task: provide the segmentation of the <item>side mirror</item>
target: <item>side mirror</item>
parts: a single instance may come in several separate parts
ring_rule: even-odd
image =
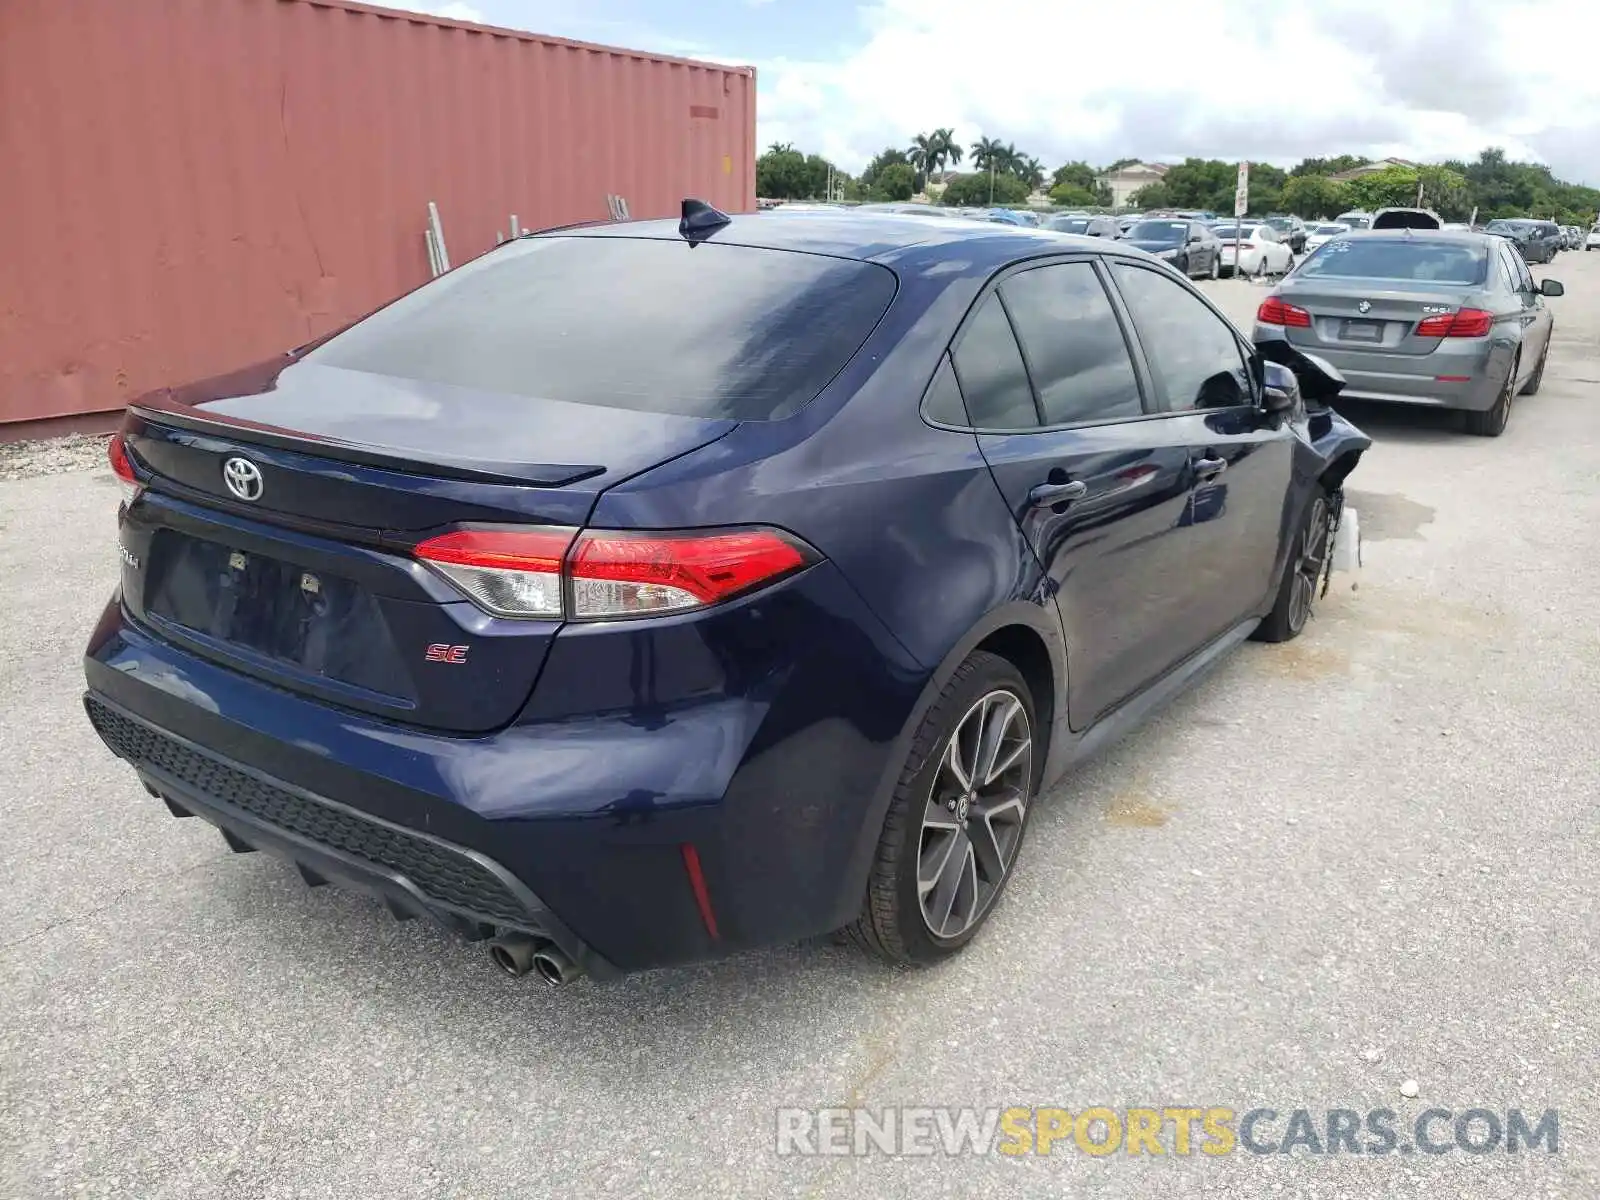
[[[1298,401],[1299,383],[1295,373],[1287,367],[1271,361],[1262,361],[1264,385],[1262,407],[1266,413],[1281,413],[1291,411]]]
[[[1550,279],[1540,281],[1539,290],[1540,294],[1549,297],[1561,297],[1564,293],[1564,286],[1560,282]]]

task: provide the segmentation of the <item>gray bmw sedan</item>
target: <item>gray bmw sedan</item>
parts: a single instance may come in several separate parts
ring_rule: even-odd
[[[1536,283],[1520,255],[1505,238],[1479,233],[1399,229],[1350,232],[1328,241],[1293,271],[1259,306],[1254,329],[1255,340],[1284,339],[1333,363],[1346,377],[1345,398],[1463,409],[1468,432],[1496,437],[1505,429],[1514,396],[1538,391],[1549,346],[1553,320],[1544,298],[1562,295],[1562,285],[1552,279]]]

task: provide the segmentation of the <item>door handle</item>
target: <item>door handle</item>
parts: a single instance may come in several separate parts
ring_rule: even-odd
[[[1191,460],[1191,466],[1198,478],[1203,479],[1208,479],[1222,473],[1228,467],[1225,459],[1213,457],[1201,457]]]
[[[1069,481],[1058,483],[1046,483],[1035,486],[1028,494],[1029,504],[1034,507],[1045,507],[1083,498],[1088,492],[1088,485],[1082,481]]]

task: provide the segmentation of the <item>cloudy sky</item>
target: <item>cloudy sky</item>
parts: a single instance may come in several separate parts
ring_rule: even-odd
[[[937,126],[952,126],[963,144],[985,135],[1012,142],[1050,164],[1077,158],[1098,164],[1124,157],[1174,161],[1190,155],[1292,164],[1305,156],[1350,153],[1420,159],[1469,158],[1487,144],[1503,145],[1512,157],[1546,162],[1563,178],[1600,186],[1600,0],[694,0],[404,0],[401,7],[583,40],[757,67],[759,142],[789,141],[857,172],[877,150]]]

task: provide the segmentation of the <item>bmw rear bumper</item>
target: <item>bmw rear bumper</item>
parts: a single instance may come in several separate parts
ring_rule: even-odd
[[[1339,398],[1485,412],[1496,403],[1511,361],[1509,349],[1502,343],[1480,339],[1446,339],[1430,354],[1414,355],[1349,350],[1291,336],[1303,332],[1293,329],[1289,339],[1294,348],[1322,357],[1338,369],[1347,382]],[[1283,327],[1258,325],[1253,328],[1253,340],[1285,337]]]

